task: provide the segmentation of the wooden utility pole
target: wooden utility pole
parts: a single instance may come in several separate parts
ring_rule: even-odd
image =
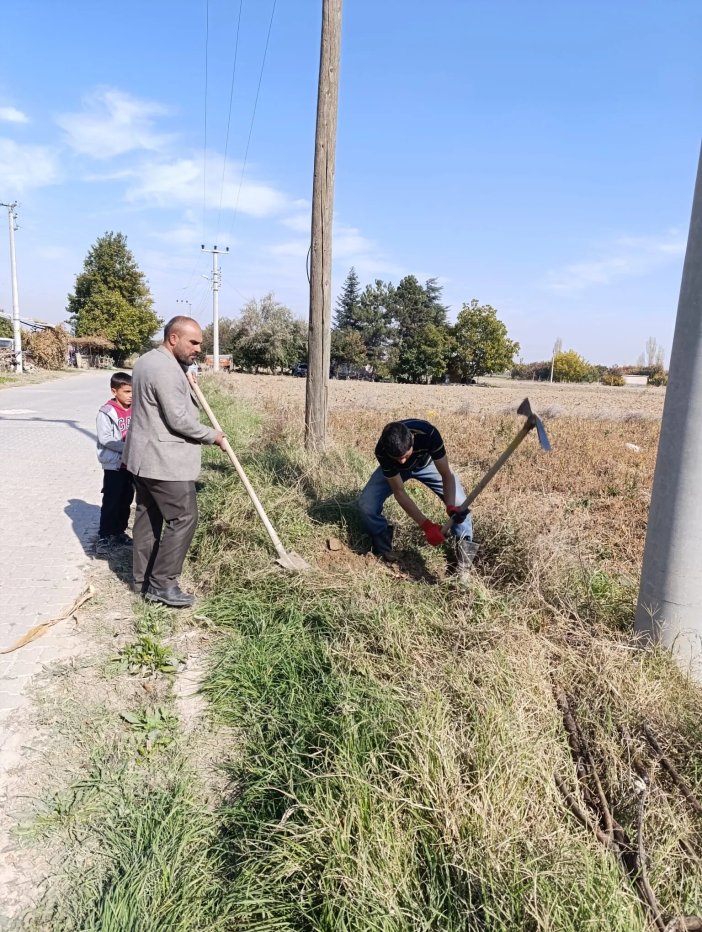
[[[312,211],[310,278],[310,295],[308,367],[305,418],[306,449],[321,452],[326,448],[328,386],[330,359],[332,237],[334,181],[341,29],[342,0],[323,0],[321,45],[316,128]]]

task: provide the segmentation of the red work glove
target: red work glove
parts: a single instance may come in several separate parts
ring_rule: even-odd
[[[446,541],[439,525],[434,523],[427,518],[421,525],[422,530],[428,543],[434,547],[439,546]]]
[[[454,524],[459,524],[463,522],[467,516],[468,511],[462,511],[458,506],[452,505],[448,505],[446,508],[447,513],[452,520]]]

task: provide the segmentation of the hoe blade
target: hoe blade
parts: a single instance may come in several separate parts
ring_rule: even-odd
[[[312,569],[311,565],[293,551],[279,553],[276,562],[289,572],[305,572]]]

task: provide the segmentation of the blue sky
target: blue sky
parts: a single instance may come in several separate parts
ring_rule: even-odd
[[[346,0],[344,9],[334,231],[334,294],[353,264],[362,281],[438,277],[453,315],[474,297],[497,308],[526,360],[547,358],[557,337],[595,363],[635,362],[650,334],[670,349],[702,126],[702,4],[697,0],[437,0]],[[274,0],[241,0],[219,1],[198,0],[24,0],[3,9],[4,50],[0,64],[0,201],[20,201],[16,240],[21,311],[52,322],[64,319],[66,299],[88,249],[105,230],[121,230],[148,278],[161,318],[188,309],[204,324],[210,315],[209,256],[200,255],[200,243],[231,247],[222,263],[221,314],[234,317],[247,299],[271,291],[303,318],[307,313],[306,254],[308,250],[321,0],[276,0],[263,76],[261,67]],[[0,307],[11,308],[6,222],[0,226]],[[238,22],[239,41],[229,113]]]

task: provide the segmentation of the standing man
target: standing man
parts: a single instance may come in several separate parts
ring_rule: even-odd
[[[177,315],[165,325],[163,344],[139,358],[134,366],[132,416],[123,456],[126,468],[133,474],[136,488],[136,514],[133,529],[133,589],[149,600],[175,607],[186,607],[193,604],[194,596],[179,589],[179,576],[198,521],[195,482],[201,467],[201,444],[224,444],[224,434],[200,423],[196,399],[192,393],[185,372],[201,351],[202,333],[200,326],[191,318]]]
[[[391,493],[403,509],[421,528],[428,543],[435,547],[446,542],[440,526],[426,517],[407,493],[404,486],[409,479],[418,480],[441,498],[452,521],[450,535],[455,542],[456,570],[459,576],[467,574],[472,564],[476,548],[472,541],[472,523],[470,512],[462,513],[459,506],[466,497],[459,480],[450,468],[443,440],[437,428],[420,418],[387,423],[374,450],[379,464],[359,497],[359,507],[363,521],[371,537],[373,553],[383,559],[392,560],[396,558],[392,550],[393,528],[383,515],[383,505]]]

